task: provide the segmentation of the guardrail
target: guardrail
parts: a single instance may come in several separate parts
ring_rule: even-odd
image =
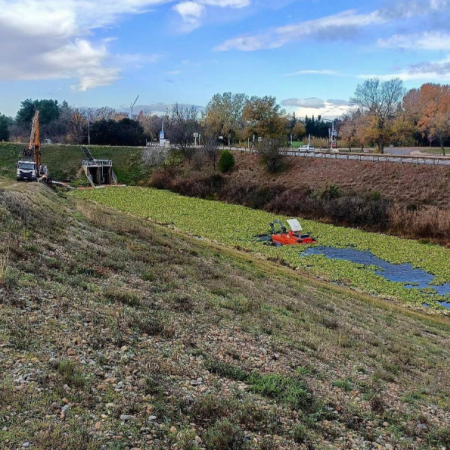
[[[450,165],[450,157],[405,155],[377,154],[360,153],[338,152],[322,151],[304,152],[287,149],[285,150],[281,150],[280,153],[286,156],[319,158],[326,159],[333,159],[350,160],[376,162],[394,162],[404,164],[404,163],[420,165]],[[250,153],[258,153],[255,149],[233,147],[228,150]]]
[[[83,160],[82,162],[82,166],[112,166],[112,160],[99,160],[95,159],[93,160]]]

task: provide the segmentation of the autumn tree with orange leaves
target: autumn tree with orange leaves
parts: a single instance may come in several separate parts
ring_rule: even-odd
[[[426,84],[421,87],[419,91],[408,94],[411,97],[407,101],[411,101],[415,96],[412,108],[410,105],[411,114],[417,114],[417,129],[431,141],[436,140],[439,142],[443,155],[445,155],[444,141],[450,137],[450,86],[446,85],[432,84]]]

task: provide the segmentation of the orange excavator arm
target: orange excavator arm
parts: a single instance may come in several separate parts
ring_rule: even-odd
[[[39,111],[36,111],[32,122],[32,127],[30,139],[29,150],[34,156],[34,161],[36,165],[37,170],[39,170],[41,163],[40,134]]]

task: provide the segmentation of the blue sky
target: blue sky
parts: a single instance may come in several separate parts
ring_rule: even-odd
[[[87,0],[0,0],[0,112],[13,116],[24,98],[55,98],[75,106],[110,106],[118,108],[130,104],[139,93],[139,105],[150,105],[155,112],[174,102],[205,106],[214,93],[221,92],[242,92],[252,95],[275,95],[289,112],[296,111],[298,115],[315,114],[331,117],[342,114],[349,107],[346,103],[358,83],[374,75],[384,79],[399,76],[407,87],[414,87],[428,81],[445,83],[450,80],[450,32],[446,31],[450,16],[450,0],[372,0],[364,1],[342,0]]]

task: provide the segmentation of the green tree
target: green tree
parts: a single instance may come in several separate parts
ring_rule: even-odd
[[[275,97],[265,96],[267,97],[253,97],[247,102],[243,112],[243,118],[246,122],[247,126],[247,134],[249,137],[254,134],[260,137],[272,138],[286,135],[288,126],[288,119],[285,115],[285,111],[277,104]]]
[[[60,114],[60,107],[57,100],[36,100],[28,99],[21,102],[21,107],[17,113],[16,118],[17,123],[25,125],[31,123],[33,117],[36,110],[39,110],[40,114],[40,122],[42,125],[46,125],[55,120],[59,118]]]
[[[220,172],[225,173],[230,171],[234,168],[235,162],[234,155],[233,157],[232,153],[227,150],[226,150],[222,152],[218,163],[218,167]]]
[[[212,99],[207,106],[204,116],[204,124],[209,130],[213,131],[216,136],[223,135],[226,141],[230,141],[229,143],[239,135],[239,131],[244,128],[243,111],[248,99],[248,97],[244,94],[233,94],[230,92],[214,95]]]
[[[101,120],[94,122],[91,126],[91,144],[98,145],[134,146],[143,145],[143,129],[137,121],[126,118],[118,122],[111,120]]]
[[[9,127],[10,123],[12,122],[10,118],[9,118],[4,115],[0,114],[0,141],[8,141],[10,136]]]
[[[305,116],[305,134],[313,136],[319,138],[327,138],[327,140],[329,136],[329,132],[330,124],[327,122],[323,122],[321,115],[316,119],[314,115],[310,118]]]
[[[292,132],[294,139],[299,140],[300,140],[304,137],[306,133],[306,128],[304,123],[297,121],[294,126],[292,130]]]

